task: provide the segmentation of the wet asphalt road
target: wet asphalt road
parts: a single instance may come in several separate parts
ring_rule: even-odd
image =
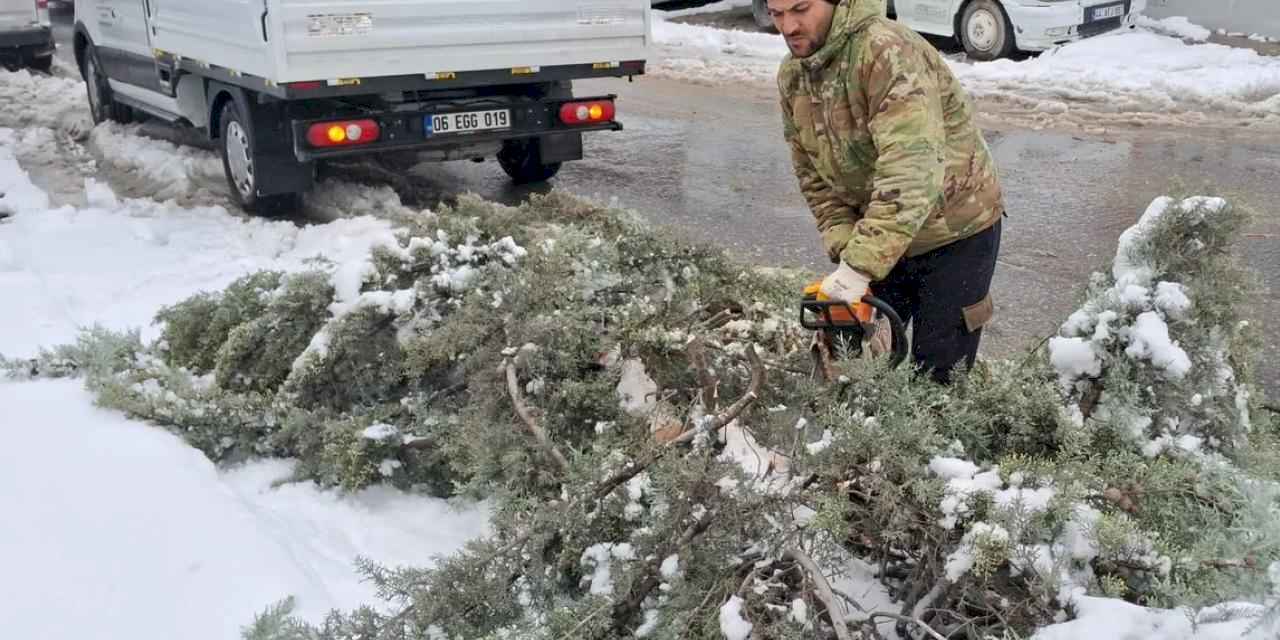
[[[1170,192],[1179,181],[1187,192],[1219,194],[1256,209],[1258,216],[1239,246],[1240,255],[1258,277],[1262,287],[1248,313],[1264,328],[1265,344],[1259,371],[1272,399],[1280,396],[1280,302],[1272,291],[1280,291],[1280,133],[1208,130],[1133,130],[1097,136],[1006,128],[993,119],[982,122],[1000,167],[1009,212],[994,289],[998,318],[984,339],[984,352],[992,357],[1013,354],[1051,334],[1078,303],[1090,272],[1109,267],[1118,235],[1133,223],[1154,197]],[[702,87],[648,76],[631,83],[615,80],[578,83],[578,95],[616,93],[624,132],[588,135],[585,160],[568,164],[553,182],[554,187],[616,203],[696,241],[715,243],[750,264],[827,270],[808,211],[801,200],[781,136],[776,96],[766,87]],[[420,163],[411,171],[412,199],[429,205],[467,191],[515,205],[532,191],[511,186],[495,162]],[[64,13],[57,31],[63,54],[70,59],[70,19]]]

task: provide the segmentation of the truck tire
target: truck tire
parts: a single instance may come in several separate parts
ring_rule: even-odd
[[[771,32],[776,32],[776,27],[771,16],[769,15],[767,7],[767,0],[754,0],[752,4],[752,10],[754,21],[758,28],[764,31]]]
[[[106,77],[101,71],[101,66],[96,54],[96,49],[90,44],[84,52],[84,73],[92,119],[96,125],[106,121],[111,121],[126,124],[132,121],[132,110],[127,106],[115,102]]]
[[[1016,49],[1013,28],[1002,7],[994,0],[973,0],[963,10],[959,26],[959,34],[961,42],[969,57],[981,61],[988,61],[1006,57]]]
[[[555,176],[563,164],[559,162],[549,163],[542,163],[541,141],[535,138],[526,140],[507,140],[503,145],[497,156],[499,164],[515,184],[525,184],[543,182]]]
[[[228,100],[221,109],[219,147],[225,174],[231,197],[245,212],[262,214],[294,210],[299,205],[299,194],[290,193],[267,196],[259,195],[259,179],[255,172],[255,148],[252,130],[233,100]]]

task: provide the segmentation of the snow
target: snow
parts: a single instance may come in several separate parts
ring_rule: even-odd
[[[1144,608],[1118,599],[1095,597],[1078,594],[1070,598],[1077,615],[1076,619],[1042,628],[1033,636],[1031,640],[1076,640],[1083,638],[1098,640],[1143,640],[1157,638],[1161,640],[1261,640],[1274,638],[1276,629],[1268,629],[1266,625],[1250,631],[1261,611],[1261,606],[1245,603],[1232,605],[1232,611],[1226,611],[1223,605],[1211,607],[1191,615],[1186,610],[1165,610]]]
[[[321,255],[336,264],[364,260],[373,246],[395,244],[396,238],[391,223],[369,216],[339,219],[327,224],[300,227],[290,222],[235,216],[219,205],[190,207],[147,199],[118,199],[104,183],[86,182],[87,207],[27,208],[6,220],[0,238],[0,298],[16,302],[18,312],[0,315],[0,352],[9,357],[34,356],[40,347],[72,342],[80,328],[96,324],[115,330],[141,329],[143,340],[156,339],[161,328],[151,324],[157,310],[201,291],[219,291],[235,279],[260,269],[294,270],[325,267],[315,259]],[[4,139],[0,137],[0,180],[16,181],[15,164],[4,164],[8,155]],[[26,186],[27,202],[34,187]]]
[[[658,389],[656,382],[648,376],[643,362],[635,358],[628,358],[621,363],[621,375],[616,391],[622,410],[633,416],[644,416],[649,414],[657,404],[656,396]]]
[[[399,430],[395,426],[384,423],[376,423],[363,430],[362,437],[369,440],[378,441],[384,441],[395,438],[399,435]]]
[[[1192,306],[1192,302],[1186,293],[1185,287],[1181,283],[1161,281],[1157,284],[1154,304],[1168,318],[1175,320],[1182,320],[1186,318]]]
[[[1080,113],[1140,113],[1146,119],[1190,112],[1207,121],[1225,116],[1249,119],[1280,119],[1280,57],[1264,56],[1250,49],[1184,41],[1183,37],[1204,35],[1202,30],[1175,18],[1145,23],[1142,29],[1121,31],[1064,45],[1029,59],[974,62],[949,56],[947,62],[963,85],[975,98],[1011,99],[1049,114]],[[670,22],[670,14],[656,13],[652,24],[658,54],[651,60],[650,73],[696,83],[772,85],[787,48],[781,36]]]
[[[998,525],[993,525],[983,522],[976,522],[966,533],[959,546],[948,557],[944,566],[945,575],[950,582],[956,582],[973,568],[976,561],[976,548],[980,545],[989,545],[996,546],[1008,544],[1010,538],[1009,531]]]
[[[721,632],[726,640],[749,640],[753,625],[744,618],[742,612],[744,601],[739,596],[735,595],[722,605],[719,611],[719,623]]]
[[[679,565],[679,555],[673,554],[664,559],[660,567],[660,575],[666,580],[671,580],[681,576]]]
[[[1129,333],[1130,344],[1124,352],[1132,358],[1149,360],[1154,367],[1164,370],[1165,374],[1172,379],[1182,379],[1192,367],[1189,357],[1185,351],[1170,339],[1168,326],[1158,313],[1150,311],[1139,314]]]
[[[0,581],[0,625],[6,637],[78,640],[84,638],[151,640],[180,637],[195,640],[238,638],[240,629],[268,605],[293,594],[301,616],[316,623],[332,608],[349,608],[376,602],[375,587],[360,580],[353,568],[358,555],[392,565],[433,566],[435,556],[459,550],[466,541],[486,533],[487,510],[473,505],[457,510],[442,500],[410,495],[384,486],[346,496],[308,483],[274,484],[291,474],[292,462],[268,459],[221,471],[173,434],[94,406],[93,397],[76,381],[0,382],[0,403],[7,417],[0,424],[7,445],[0,449],[0,504],[4,505],[4,526],[0,528],[0,549],[6,549],[5,579]]]
[[[644,618],[642,624],[634,631],[634,636],[638,638],[644,638],[649,636],[656,630],[660,620],[660,616],[658,610],[650,609],[644,612]]]
[[[1101,374],[1101,362],[1089,341],[1078,337],[1070,337],[1054,336],[1048,343],[1051,364],[1059,372],[1060,380],[1064,387],[1068,387],[1081,377],[1095,377]]]
[[[686,9],[668,10],[657,10],[655,16],[669,18],[722,12],[751,7],[753,3],[752,0],[721,0],[703,5]]]
[[[9,147],[17,143],[17,133],[13,130],[0,128],[0,217],[42,210],[49,208],[49,199],[45,193],[33,185],[26,171],[22,169],[12,151]]]
[[[1146,16],[1138,16],[1138,25],[1149,30],[1195,42],[1205,42],[1211,37],[1212,33],[1209,29],[1193,23],[1186,16],[1174,16],[1162,19],[1156,19]]]
[[[808,615],[808,605],[803,599],[797,598],[792,601],[790,615],[792,621],[802,625],[809,623]]]
[[[972,462],[958,458],[942,457],[934,457],[929,464],[929,470],[938,476],[946,480],[959,479],[970,479],[980,471],[979,467]]]
[[[589,592],[594,595],[613,596],[614,586],[612,575],[612,564],[614,560],[629,561],[636,559],[636,554],[633,546],[629,543],[597,543],[584,550],[580,561],[582,565],[594,568],[592,574],[584,579],[590,582]]]

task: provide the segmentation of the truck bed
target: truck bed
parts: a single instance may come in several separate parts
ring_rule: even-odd
[[[154,13],[151,46],[164,52],[261,78],[276,84],[424,74],[429,77],[462,72],[497,70],[522,73],[545,66],[604,64],[644,59],[650,41],[649,0],[233,0],[214,3],[206,0],[151,0]]]

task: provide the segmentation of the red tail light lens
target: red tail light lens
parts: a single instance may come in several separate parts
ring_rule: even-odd
[[[307,139],[312,147],[334,147],[358,145],[370,143],[379,139],[380,133],[380,128],[376,121],[368,119],[360,120],[338,121],[313,124],[308,128]]]
[[[48,6],[48,0],[36,0],[35,4],[36,4],[37,9],[42,10],[47,10]]]
[[[580,125],[612,122],[616,116],[615,106],[612,101],[573,102],[562,105],[559,112],[560,121],[567,125]]]

